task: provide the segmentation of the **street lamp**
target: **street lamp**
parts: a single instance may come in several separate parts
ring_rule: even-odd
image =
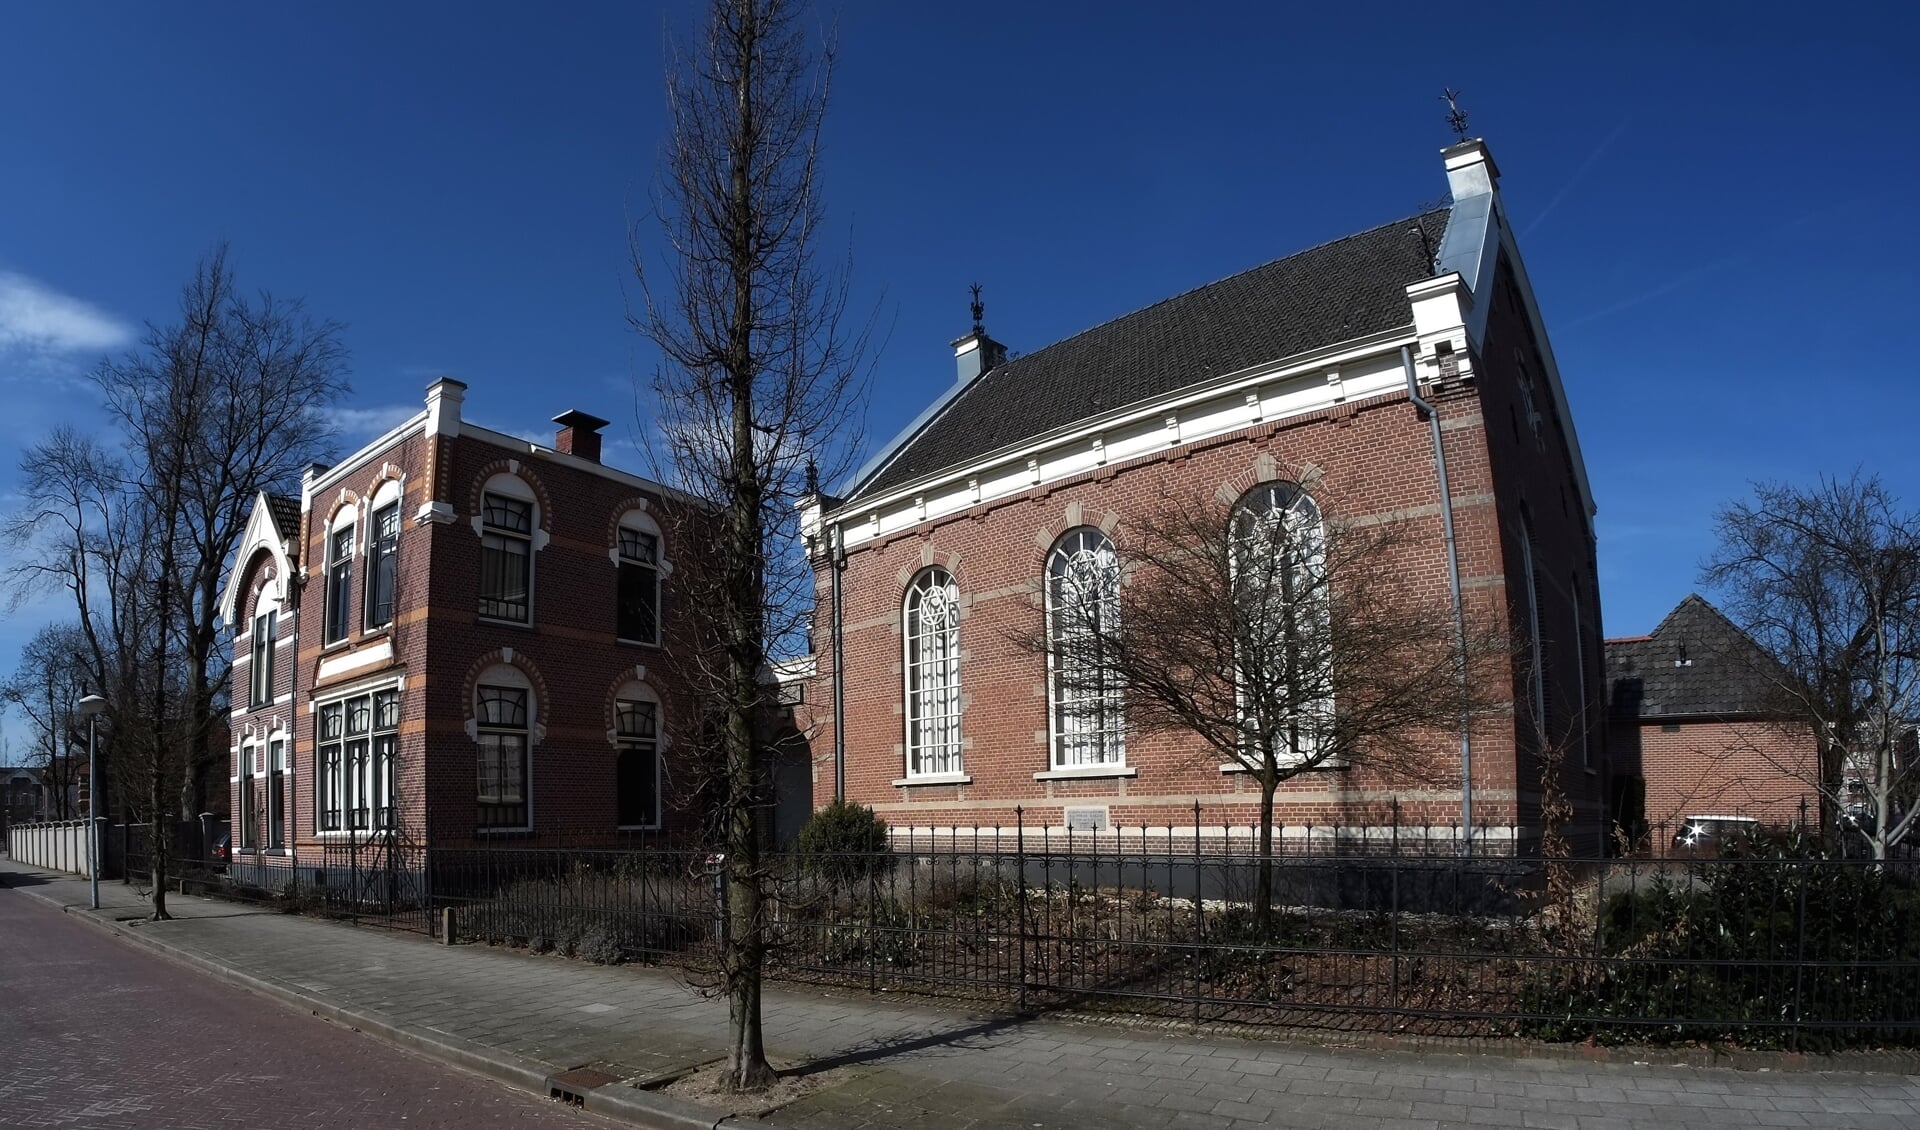
[[[96,754],[97,740],[97,718],[109,705],[101,696],[89,694],[75,704],[76,713],[88,719],[88,764],[87,815],[89,827],[87,841],[90,883],[91,909],[100,909],[98,875],[99,869]]]

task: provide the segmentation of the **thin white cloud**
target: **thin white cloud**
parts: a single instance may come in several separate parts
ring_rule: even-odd
[[[0,352],[34,355],[60,355],[111,350],[126,344],[133,338],[133,329],[106,312],[18,273],[0,271]]]
[[[417,405],[402,405],[339,408],[330,410],[328,414],[342,433],[348,436],[370,439],[380,435],[397,426],[420,410]]]

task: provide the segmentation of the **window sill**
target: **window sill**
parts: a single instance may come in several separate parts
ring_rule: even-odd
[[[535,625],[529,620],[519,621],[499,618],[476,614],[476,622],[481,624],[533,631]]]
[[[1352,767],[1349,761],[1337,759],[1330,759],[1298,770],[1298,763],[1280,765],[1281,770],[1296,769],[1301,772],[1313,772],[1333,770],[1345,770]],[[1250,774],[1256,771],[1240,763],[1225,763],[1218,767],[1221,774],[1246,773]]]
[[[350,648],[354,641],[349,637],[345,637],[328,643],[323,643],[320,654],[325,655]]]
[[[615,830],[622,832],[657,832],[663,829],[661,824],[656,823],[652,824],[638,825],[617,824]]]
[[[1061,781],[1122,778],[1135,777],[1138,773],[1137,767],[1121,765],[1098,765],[1045,771],[1032,774],[1035,781]]]
[[[894,780],[891,785],[898,788],[902,787],[964,785],[972,783],[973,778],[968,774],[961,772],[959,773],[933,774],[908,777]]]
[[[530,826],[504,827],[483,827],[474,829],[474,834],[478,837],[509,837],[516,836],[525,837],[533,835],[533,830]]]
[[[661,642],[632,639],[621,637],[616,637],[616,643],[623,646],[657,649],[662,647]]]

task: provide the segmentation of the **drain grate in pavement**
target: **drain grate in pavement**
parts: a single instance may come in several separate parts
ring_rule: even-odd
[[[580,1067],[549,1077],[548,1082],[551,1098],[578,1107],[583,1106],[586,1092],[613,1082],[617,1082],[619,1077],[590,1067]]]

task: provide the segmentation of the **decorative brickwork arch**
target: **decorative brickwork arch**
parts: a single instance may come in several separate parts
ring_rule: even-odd
[[[500,666],[512,667],[524,676],[533,694],[534,702],[532,741],[536,746],[543,741],[547,730],[547,718],[552,708],[547,685],[536,665],[523,652],[511,647],[504,647],[482,655],[469,667],[462,684],[463,716],[465,727],[470,736],[476,731],[476,721],[474,704],[478,687],[488,669]]]
[[[285,606],[286,594],[284,586],[280,585],[276,558],[269,547],[259,546],[244,564],[243,575],[246,579],[243,590],[247,595],[239,617],[240,621],[250,628],[252,620],[257,614],[262,595],[272,586],[274,590],[271,598]]]
[[[538,528],[544,533],[550,533],[553,508],[548,491],[541,479],[528,466],[516,459],[505,459],[492,462],[482,467],[475,476],[470,491],[468,512],[477,519],[482,513],[482,497],[490,480],[501,474],[520,479],[533,494],[536,503]],[[545,538],[539,538],[536,548],[544,544]]]
[[[330,532],[334,526],[337,516],[347,507],[357,507],[363,499],[349,488],[343,486],[339,491],[334,501],[327,511],[319,529],[324,532]],[[356,523],[358,519],[357,513],[355,517]]]
[[[603,700],[604,722],[609,745],[617,744],[619,736],[616,702],[626,698],[636,697],[658,704],[662,716],[658,741],[660,750],[665,751],[671,744],[666,725],[666,704],[664,696],[647,680],[647,670],[643,664],[618,672],[609,684]]]
[[[390,462],[383,462],[378,472],[370,478],[361,496],[372,501],[379,495],[381,487],[389,482],[397,482],[401,485],[402,497],[404,497],[406,475],[404,471]]]
[[[1083,526],[1096,528],[1111,539],[1122,522],[1118,512],[1087,506],[1077,500],[1070,500],[1063,506],[1059,520],[1041,527],[1036,531],[1033,554],[1030,560],[1030,571],[1036,595],[1041,591],[1042,579],[1049,556],[1061,537],[1069,531]]]
[[[664,529],[651,512],[651,500],[645,496],[636,495],[624,500],[612,509],[607,529],[606,542],[610,559],[617,565],[620,559],[620,532],[622,528],[636,529],[649,534],[657,539],[658,551],[657,565],[663,577],[671,575],[674,569],[670,559],[670,548]]]

